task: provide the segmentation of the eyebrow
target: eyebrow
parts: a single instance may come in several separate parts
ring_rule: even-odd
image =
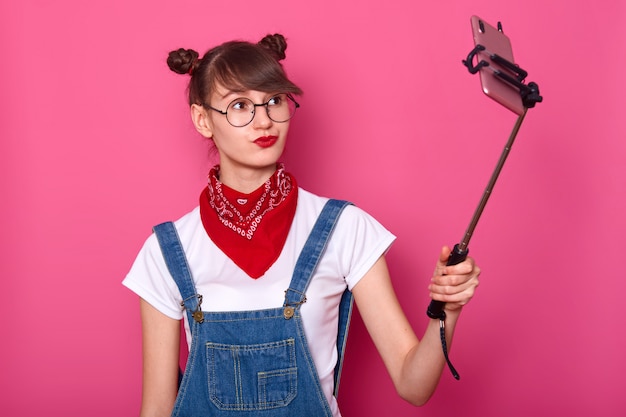
[[[226,99],[227,97],[235,95],[235,96],[239,96],[244,95],[242,94],[246,92],[249,90],[234,90],[226,89],[226,93],[221,95],[220,97],[220,99]],[[220,95],[220,92],[219,91],[215,91],[219,94],[217,95]]]
[[[250,96],[244,93],[252,91],[253,90],[226,90],[227,92],[219,97],[220,100],[225,100],[230,97],[234,96],[233,100],[240,98],[245,98],[250,100],[254,102]],[[264,92],[264,100],[268,99],[279,94],[283,94],[285,93],[273,92]],[[215,92],[219,95],[219,91]]]

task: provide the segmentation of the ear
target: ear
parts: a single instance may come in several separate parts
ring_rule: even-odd
[[[195,127],[200,134],[209,139],[213,136],[211,124],[206,111],[201,105],[193,104],[190,109],[192,121]]]

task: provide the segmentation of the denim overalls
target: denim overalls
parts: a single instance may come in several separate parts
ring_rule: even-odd
[[[300,305],[306,301],[305,292],[342,210],[349,202],[329,199],[316,222],[297,261],[289,288],[285,292],[285,299],[282,307],[261,310],[225,312],[205,312],[201,310],[202,295],[197,294],[182,247],[173,223],[169,222],[154,227],[165,261],[184,299],[181,304],[187,312],[192,336],[190,351],[185,372],[180,385],[172,416],[223,416],[236,417],[315,416],[332,416],[328,402],[322,391],[318,375],[307,344],[300,313]],[[346,289],[341,299],[337,345],[338,359],[335,371],[335,396],[337,393],[344,349],[352,308],[352,294]]]

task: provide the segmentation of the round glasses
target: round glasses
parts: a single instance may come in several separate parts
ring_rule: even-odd
[[[273,121],[279,123],[285,122],[292,118],[296,111],[299,105],[291,95],[283,93],[272,96],[268,101],[258,104],[247,98],[243,97],[233,100],[227,107],[226,111],[220,110],[205,103],[202,104],[204,107],[215,111],[226,116],[227,121],[234,127],[243,127],[251,123],[255,116],[256,108],[261,106],[265,107],[268,117]]]

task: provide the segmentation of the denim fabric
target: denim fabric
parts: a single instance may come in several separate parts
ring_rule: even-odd
[[[158,225],[154,229],[170,272],[180,289],[192,333],[192,341],[187,365],[179,390],[172,416],[228,416],[232,417],[331,416],[331,410],[323,393],[314,363],[307,344],[300,314],[300,305],[304,301],[306,289],[342,210],[349,203],[337,200],[329,200],[319,217],[299,257],[282,307],[262,310],[234,312],[204,312],[200,310],[201,296],[197,294],[176,230],[171,222]],[[348,326],[352,309],[352,295],[347,289],[341,301],[338,340],[339,359],[335,371],[335,394],[338,386]]]

